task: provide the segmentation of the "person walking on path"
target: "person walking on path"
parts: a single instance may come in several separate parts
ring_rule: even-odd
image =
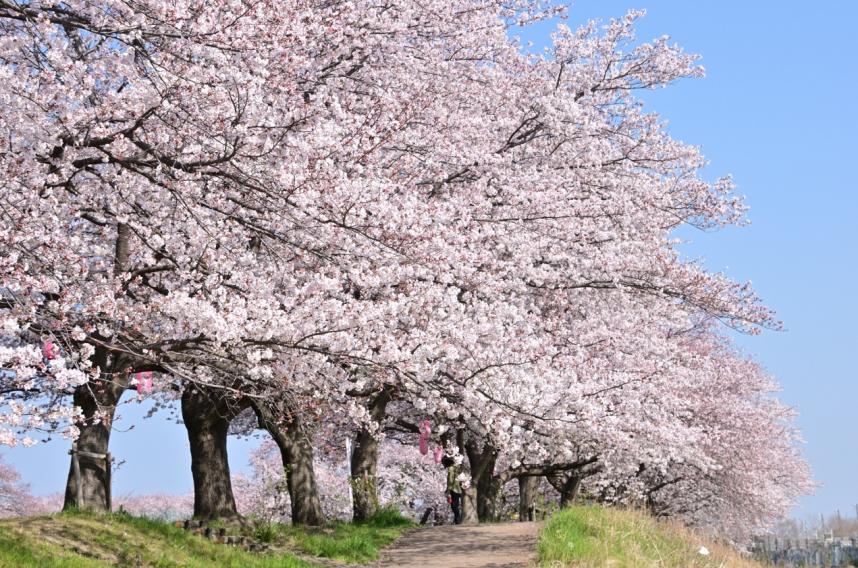
[[[454,524],[461,524],[462,520],[462,486],[459,478],[462,470],[453,458],[449,456],[444,456],[442,460],[442,464],[447,470],[446,492],[447,500],[451,507],[454,519]]]

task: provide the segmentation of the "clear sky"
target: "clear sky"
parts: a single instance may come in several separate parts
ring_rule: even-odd
[[[806,443],[805,453],[821,486],[815,495],[804,499],[795,515],[841,512],[853,514],[858,500],[858,378],[852,358],[858,351],[858,232],[858,196],[854,174],[858,131],[858,65],[854,56],[858,2],[825,0],[801,3],[792,1],[578,0],[569,12],[571,26],[592,18],[621,17],[629,8],[644,8],[649,12],[637,28],[640,40],[668,34],[688,51],[702,54],[707,77],[646,94],[648,106],[669,120],[672,136],[701,146],[711,163],[706,173],[713,178],[731,172],[750,206],[752,226],[709,233],[685,232],[680,235],[692,241],[683,250],[691,256],[703,256],[708,267],[740,280],[751,280],[766,303],[776,309],[788,331],[736,339],[782,382],[782,399],[797,408]],[[115,493],[184,492],[192,488],[185,428],[166,418],[140,419],[148,405],[123,405],[110,451],[124,462],[115,478]],[[36,447],[3,452],[40,494],[62,490],[68,466],[67,441],[57,441]],[[232,470],[246,470],[250,441],[230,440]],[[551,25],[542,24],[524,36],[538,45],[546,44]]]

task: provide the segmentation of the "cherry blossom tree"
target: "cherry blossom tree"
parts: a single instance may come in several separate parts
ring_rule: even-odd
[[[377,165],[379,140],[403,128],[412,87],[397,100],[388,96],[404,78],[380,60],[392,46],[416,40],[428,46],[461,21],[450,8],[437,13],[437,30],[427,36],[409,26],[433,15],[433,8],[365,11],[344,5],[256,6],[254,10],[220,4],[55,5],[7,2],[2,5],[4,80],[4,129],[10,144],[3,156],[6,202],[8,258],[10,327],[25,319],[23,328],[73,353],[88,345],[97,351],[81,359],[91,364],[93,378],[76,391],[76,404],[85,414],[79,445],[87,453],[105,453],[112,412],[132,373],[157,371],[195,382],[218,382],[223,373],[209,356],[215,351],[232,363],[250,361],[253,373],[271,374],[264,348],[297,351],[313,370],[292,375],[315,377],[330,351],[349,353],[355,337],[345,335],[343,305],[360,293],[348,276],[363,270],[368,278],[385,279],[398,238],[374,236],[355,219],[339,217],[355,206],[356,189],[385,200],[392,191],[389,168]],[[86,470],[85,501],[103,505],[102,472]],[[483,10],[480,19],[513,13],[500,2]],[[334,344],[300,345],[327,334],[340,334]],[[12,375],[24,379],[24,364],[11,362]],[[349,168],[366,168],[370,175],[350,177]],[[368,95],[354,85],[377,83]],[[272,291],[284,294],[272,303]],[[437,55],[451,46],[434,48]]]
[[[32,514],[37,507],[38,501],[31,493],[29,485],[22,482],[20,473],[0,456],[0,517],[8,517]]]
[[[653,454],[650,459],[641,462],[633,475],[612,480],[596,477],[591,487],[612,500],[638,500],[657,515],[681,518],[689,523],[740,542],[771,527],[774,521],[786,516],[800,495],[811,493],[814,487],[809,469],[798,451],[800,439],[791,424],[795,413],[774,399],[776,384],[755,361],[731,348],[722,337],[704,333],[681,338],[685,347],[685,369],[695,380],[684,392],[682,421],[699,432],[693,448],[706,456],[706,460],[677,459],[667,454]]]
[[[468,456],[477,514],[494,518],[496,497],[509,480],[538,476],[598,474],[611,483],[629,477],[644,463],[679,463],[710,469],[718,452],[702,450],[702,427],[684,418],[697,378],[683,359],[682,335],[716,321],[749,333],[779,324],[749,288],[680,258],[670,232],[684,223],[711,229],[742,222],[744,209],[728,178],[705,182],[699,150],[671,139],[657,115],[645,113],[634,92],[702,74],[694,58],[663,38],[634,45],[634,12],[601,28],[593,22],[575,31],[560,25],[545,56],[527,56],[510,36],[510,27],[555,14],[562,8],[538,1],[392,0],[381,5],[303,0],[284,2],[23,2],[0,0],[0,128],[4,142],[0,155],[0,256],[3,330],[12,340],[0,353],[6,396],[2,423],[20,430],[68,420],[79,411],[77,448],[91,454],[106,454],[115,405],[128,386],[167,384],[179,394],[192,450],[196,516],[237,518],[226,456],[229,423],[248,407],[273,436],[287,467],[293,519],[321,521],[309,415],[324,407],[356,436],[352,465],[356,518],[370,517],[378,500],[379,438],[394,423],[411,432],[424,419],[435,425],[432,443]],[[65,504],[106,508],[105,471],[87,460],[79,496],[70,472]],[[47,404],[72,394],[74,411]],[[0,440],[11,444],[18,435],[9,427]]]

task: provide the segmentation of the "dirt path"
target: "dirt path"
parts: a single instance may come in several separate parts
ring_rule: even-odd
[[[536,523],[505,523],[464,526],[446,526],[418,529],[404,536],[382,554],[378,567],[422,568],[497,568],[528,567],[536,565],[536,544],[540,525]]]

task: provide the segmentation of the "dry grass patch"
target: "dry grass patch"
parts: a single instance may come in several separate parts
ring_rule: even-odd
[[[547,523],[541,532],[538,546],[540,566],[547,568],[562,567],[590,567],[635,568],[642,567],[675,568],[762,568],[761,564],[745,558],[729,547],[712,542],[675,523],[660,522],[642,512],[598,507],[574,507],[557,513]],[[709,554],[700,554],[701,547],[705,547]]]

